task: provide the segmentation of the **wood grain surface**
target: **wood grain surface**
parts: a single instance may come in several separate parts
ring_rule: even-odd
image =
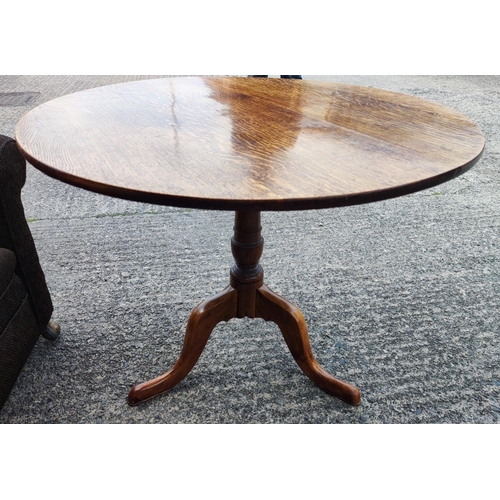
[[[484,137],[478,126],[459,113],[441,105],[403,94],[351,85],[298,80],[222,77],[192,77],[144,80],[97,88],[65,96],[46,103],[27,113],[18,123],[15,134],[19,148],[29,162],[52,177],[89,190],[121,198],[165,205],[228,210],[291,210],[323,208],[370,202],[393,197],[431,187],[461,174],[476,163],[484,149]]]

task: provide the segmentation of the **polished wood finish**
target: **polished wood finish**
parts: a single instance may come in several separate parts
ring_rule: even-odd
[[[330,375],[318,364],[311,350],[306,324],[301,311],[287,300],[271,291],[267,286],[263,285],[258,291],[256,299],[257,306],[255,315],[267,321],[273,321],[278,325],[289,349],[296,362],[309,379],[326,392],[352,405],[358,405],[361,400],[360,392],[357,388]]]
[[[188,321],[184,342],[180,357],[171,370],[152,380],[137,385],[129,392],[128,403],[133,406],[159,395],[175,386],[185,378],[197,362],[205,346],[212,331],[219,322],[229,320],[235,317],[237,297],[237,292],[229,285],[222,293],[198,305],[192,312]]]
[[[461,174],[477,161],[484,147],[484,138],[478,126],[452,109],[419,98],[387,91],[336,83],[325,83],[286,79],[193,77],[136,81],[92,89],[59,98],[37,107],[22,118],[16,128],[16,141],[28,161],[49,175],[77,186],[112,196],[152,203],[197,208],[236,210],[293,210],[333,207],[380,200],[428,188]]]
[[[212,331],[218,323],[235,318],[261,318],[267,321],[273,321],[279,326],[287,345],[295,360],[304,373],[321,389],[350,404],[357,405],[361,402],[360,392],[357,388],[330,375],[319,365],[314,356],[310,345],[306,323],[300,310],[288,301],[270,290],[263,282],[263,270],[259,263],[263,248],[263,240],[261,235],[260,212],[237,212],[235,216],[234,234],[231,243],[235,264],[230,271],[230,285],[218,295],[201,303],[191,313],[186,330],[184,344],[180,357],[171,370],[154,379],[137,385],[130,391],[128,399],[129,404],[136,405],[161,394],[178,384],[191,370],[199,358]]]
[[[182,353],[172,369],[153,380],[136,385],[128,394],[132,406],[167,391],[183,380],[196,363],[217,323],[247,316],[276,322],[294,358],[305,374],[320,388],[353,405],[360,404],[360,390],[327,374],[313,356],[304,319],[299,309],[264,285],[264,272],[259,262],[263,249],[260,219],[260,210],[296,210],[334,207],[377,201],[428,188],[462,174],[476,163],[484,150],[484,138],[478,126],[460,114],[441,105],[410,96],[387,91],[342,84],[285,79],[198,77],[144,80],[98,88],[66,96],[44,104],[26,114],[16,126],[16,141],[26,159],[48,175],[80,187],[111,196],[151,203],[196,208],[234,210],[236,214],[231,248],[235,260],[226,290],[198,305],[189,316]]]

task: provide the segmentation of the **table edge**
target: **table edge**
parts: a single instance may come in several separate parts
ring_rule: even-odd
[[[297,211],[332,208],[359,205],[395,198],[431,188],[451,180],[467,172],[478,162],[485,150],[485,142],[483,137],[483,146],[479,154],[471,160],[463,165],[438,175],[408,184],[389,188],[343,196],[339,195],[314,198],[292,198],[280,200],[275,199],[269,200],[220,199],[200,198],[148,192],[104,184],[86,179],[55,169],[40,162],[27,153],[16,140],[17,145],[21,153],[30,164],[50,177],[88,191],[129,201],[174,207],[224,211]]]

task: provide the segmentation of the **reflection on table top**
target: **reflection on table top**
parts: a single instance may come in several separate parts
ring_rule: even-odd
[[[169,205],[232,210],[287,210],[331,207],[379,200],[427,188],[457,176],[475,164],[484,149],[484,138],[478,126],[460,114],[444,106],[404,94],[343,84],[275,79],[212,77],[194,77],[144,80],[97,88],[62,97],[37,107],[22,118],[16,127],[16,141],[30,163],[53,177],[84,188],[122,198]]]

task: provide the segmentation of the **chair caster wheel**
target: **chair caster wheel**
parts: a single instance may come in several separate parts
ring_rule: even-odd
[[[42,335],[45,339],[53,341],[56,340],[59,336],[61,328],[59,324],[51,320],[50,320],[44,331]]]

